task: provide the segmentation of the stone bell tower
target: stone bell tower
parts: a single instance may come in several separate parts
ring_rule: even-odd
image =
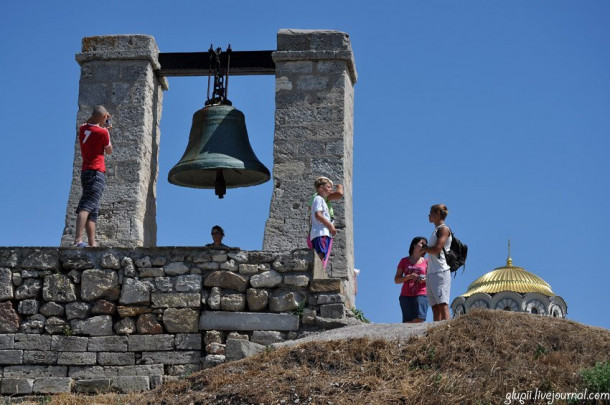
[[[81,52],[75,56],[81,68],[76,129],[90,117],[94,105],[103,104],[113,116],[113,128],[110,135],[114,150],[111,158],[107,159],[107,185],[101,201],[96,236],[100,246],[116,246],[129,247],[144,246],[151,247],[156,245],[156,184],[158,173],[159,122],[161,117],[163,90],[167,90],[167,81],[155,73],[160,67],[158,59],[159,50],[153,37],[144,35],[118,35],[83,38]],[[75,210],[81,195],[80,175],[82,162],[77,136],[75,137],[73,176],[66,214],[65,225],[61,241],[61,246],[71,246],[74,239],[76,217]]]
[[[339,31],[281,29],[277,35],[277,50],[268,52],[269,60],[265,68],[243,65],[231,70],[232,74],[274,74],[276,78],[276,96],[273,178],[274,184],[269,216],[265,227],[263,249],[269,251],[303,248],[308,230],[308,202],[314,191],[313,182],[317,176],[326,176],[345,187],[344,198],[333,205],[338,233],[335,239],[329,273],[331,277],[353,281],[354,258],[352,204],[353,150],[353,115],[354,87],[357,77],[349,35]],[[163,91],[168,89],[165,77],[168,71],[153,37],[144,35],[118,35],[83,38],[82,53],[75,55],[81,70],[76,128],[83,123],[97,104],[104,104],[115,118],[111,135],[114,151],[107,161],[107,186],[102,198],[97,226],[97,238],[100,246],[151,247],[156,246],[156,183],[158,175],[158,153]],[[61,246],[71,246],[75,230],[75,209],[81,194],[80,177],[81,158],[77,139],[75,139],[73,176]],[[172,71],[172,75],[197,75],[207,75],[207,70],[179,66]]]

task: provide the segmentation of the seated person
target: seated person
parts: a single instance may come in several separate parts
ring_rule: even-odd
[[[226,247],[229,247],[222,243],[222,240],[224,236],[224,231],[220,226],[217,225],[213,226],[211,230],[211,234],[213,241],[213,243],[206,244],[205,247],[207,247],[228,248]]]

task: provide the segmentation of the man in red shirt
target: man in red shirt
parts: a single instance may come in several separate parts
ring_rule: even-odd
[[[93,113],[86,123],[80,126],[78,135],[83,163],[82,165],[81,182],[83,191],[82,196],[76,209],[77,216],[75,238],[74,245],[78,247],[86,246],[82,239],[85,227],[89,246],[96,246],[95,235],[96,223],[99,212],[99,204],[105,185],[105,175],[106,171],[104,153],[111,154],[113,150],[108,130],[112,127],[109,121],[111,117],[104,106],[99,105],[94,107]]]

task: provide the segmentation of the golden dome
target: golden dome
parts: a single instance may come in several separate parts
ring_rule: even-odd
[[[534,292],[543,294],[547,296],[555,296],[551,289],[550,285],[542,279],[534,274],[529,272],[522,268],[518,267],[512,265],[512,260],[509,255],[506,266],[497,268],[492,271],[485,274],[477,279],[469,285],[468,290],[462,297],[468,297],[473,294],[481,292],[491,294],[497,293],[503,291],[511,291],[519,293],[529,293]]]

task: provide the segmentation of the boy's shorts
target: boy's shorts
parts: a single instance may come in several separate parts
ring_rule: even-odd
[[[89,212],[88,221],[96,222],[98,217],[100,200],[105,187],[105,173],[94,170],[86,170],[81,173],[82,196],[76,209],[77,214],[81,211],[85,211]]]
[[[321,236],[313,239],[312,242],[314,250],[318,253],[323,253],[325,258],[326,258],[329,252],[330,243],[331,239],[329,236]]]
[[[449,302],[451,283],[451,273],[448,269],[437,273],[428,273],[426,277],[426,285],[429,304],[431,306],[442,304],[448,304]]]

